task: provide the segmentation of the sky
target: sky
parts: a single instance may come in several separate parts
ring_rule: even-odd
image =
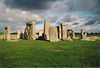
[[[67,29],[72,29],[77,32],[79,32],[81,28],[82,29],[87,32],[100,32],[100,0],[0,0],[0,32],[3,32],[4,26],[9,25],[11,26],[11,31],[14,32],[12,31],[23,30],[25,27],[25,23],[29,21],[35,21],[36,23],[36,29],[43,29],[43,21],[46,19],[50,20],[51,24],[51,26],[55,26],[60,25],[61,22],[66,22],[67,24]]]

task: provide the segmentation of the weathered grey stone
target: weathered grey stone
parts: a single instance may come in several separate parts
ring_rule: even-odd
[[[73,29],[72,32],[72,39],[75,39],[75,33]]]
[[[24,30],[21,30],[20,37],[22,39],[24,39]]]
[[[9,40],[7,41],[11,40],[10,31],[10,26],[5,26],[4,33],[4,40]]]
[[[66,24],[67,23],[63,22],[61,24],[61,38],[62,40],[66,40],[67,39],[67,35]]]
[[[19,30],[17,30],[17,34],[16,39],[20,39],[21,33],[21,31]]]
[[[87,33],[85,32],[84,31],[83,39],[86,39],[87,37]]]
[[[83,39],[84,33],[82,28],[81,30],[81,35],[80,39]]]
[[[49,20],[45,20],[44,23],[44,38],[45,40],[49,40],[49,34],[50,22]]]
[[[85,32],[83,32],[82,28],[81,31],[81,38],[79,39],[86,40],[87,38],[87,33]]]
[[[69,35],[67,39],[69,41],[73,41],[71,37]]]
[[[72,29],[68,29],[67,32],[67,39],[68,41],[72,41],[73,36],[72,33]]]
[[[44,32],[44,30],[39,30],[36,34],[36,36],[37,34],[36,39],[43,40],[44,40],[43,34]]]
[[[57,42],[58,40],[58,34],[57,27],[50,27],[49,32],[50,42]]]
[[[24,38],[28,40],[35,40],[36,38],[35,26],[35,22],[34,21],[32,22],[28,22],[27,21],[25,30],[24,34]]]
[[[43,32],[45,31],[41,30],[39,32],[39,37],[42,36],[43,36]]]
[[[61,40],[61,26],[57,26],[58,35],[58,39]]]

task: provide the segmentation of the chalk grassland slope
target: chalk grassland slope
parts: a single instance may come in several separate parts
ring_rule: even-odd
[[[34,41],[22,40],[20,40],[16,42],[9,42],[2,40],[0,40],[0,67],[7,67],[11,68],[16,67],[100,67],[100,40],[93,41],[89,41],[75,40],[73,42],[69,41],[63,41],[54,43],[45,41],[38,40]]]

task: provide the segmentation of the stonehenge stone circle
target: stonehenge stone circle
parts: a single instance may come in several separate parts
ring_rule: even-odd
[[[50,21],[48,20],[44,20],[44,29],[42,30],[36,30],[35,26],[35,22],[33,21],[27,22],[26,25],[25,29],[21,31],[22,30],[18,30],[17,32],[16,39],[18,40],[19,39],[34,40],[46,40],[52,42],[57,42],[62,40],[65,41],[73,41],[73,39],[79,39],[79,38],[77,38],[75,37],[75,33],[73,29],[66,29],[66,22],[60,22],[62,23],[58,26],[53,26],[55,27],[50,26]],[[5,26],[4,30],[4,34],[3,39],[6,40],[11,40],[10,26]],[[81,34],[80,32],[81,36],[80,37],[81,40],[89,40],[89,38],[87,38],[87,33],[82,30],[84,29],[81,29]]]

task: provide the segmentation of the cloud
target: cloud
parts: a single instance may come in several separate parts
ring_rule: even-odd
[[[100,6],[99,2],[100,4],[100,0],[5,0],[5,4],[11,8],[16,8],[24,10],[44,10],[49,9],[59,11],[63,10],[61,11],[66,10],[72,10],[75,11],[73,10],[84,11],[91,11],[97,13],[99,13],[100,9],[99,5]]]
[[[30,21],[31,21],[35,20],[36,22],[36,26],[38,25],[39,29],[40,28],[42,24],[43,26],[43,21],[44,19],[48,19],[53,23],[58,25],[63,21],[67,22],[68,26],[68,28],[72,28],[76,30],[77,32],[77,27],[79,31],[83,25],[84,29],[86,28],[91,31],[95,31],[97,29],[98,32],[100,32],[100,29],[98,27],[100,26],[99,23],[100,25],[100,6],[99,8],[100,4],[99,5],[100,1],[100,0],[0,0],[0,32],[1,30],[4,26],[5,25],[11,25],[12,29],[12,30],[23,29],[24,29],[25,25],[25,22]],[[91,28],[95,26],[98,28],[96,28]]]
[[[27,11],[15,8],[15,9],[7,7],[2,0],[0,3],[0,11],[1,9],[0,14],[0,21],[3,22],[26,22],[32,20],[40,21],[44,19],[41,18],[45,18],[43,16],[43,12],[41,11],[42,12],[34,11],[35,12],[31,11]]]
[[[100,34],[100,30],[99,27],[100,29],[100,24],[94,24],[90,25],[78,26],[77,28],[73,28],[76,32],[80,32],[80,29],[82,29],[86,32],[97,32],[98,33],[99,32]]]
[[[38,10],[45,9],[49,9],[49,8],[52,3],[50,2],[54,2],[59,0],[5,0],[5,4],[10,7],[13,8],[18,8],[28,10]]]
[[[98,13],[100,10],[100,6],[99,8],[100,4],[99,5],[100,1],[100,0],[71,0],[71,2],[73,10],[84,11],[86,11]]]
[[[92,18],[86,23],[83,25],[91,25],[96,24],[100,24],[100,15],[96,15],[98,16]]]

